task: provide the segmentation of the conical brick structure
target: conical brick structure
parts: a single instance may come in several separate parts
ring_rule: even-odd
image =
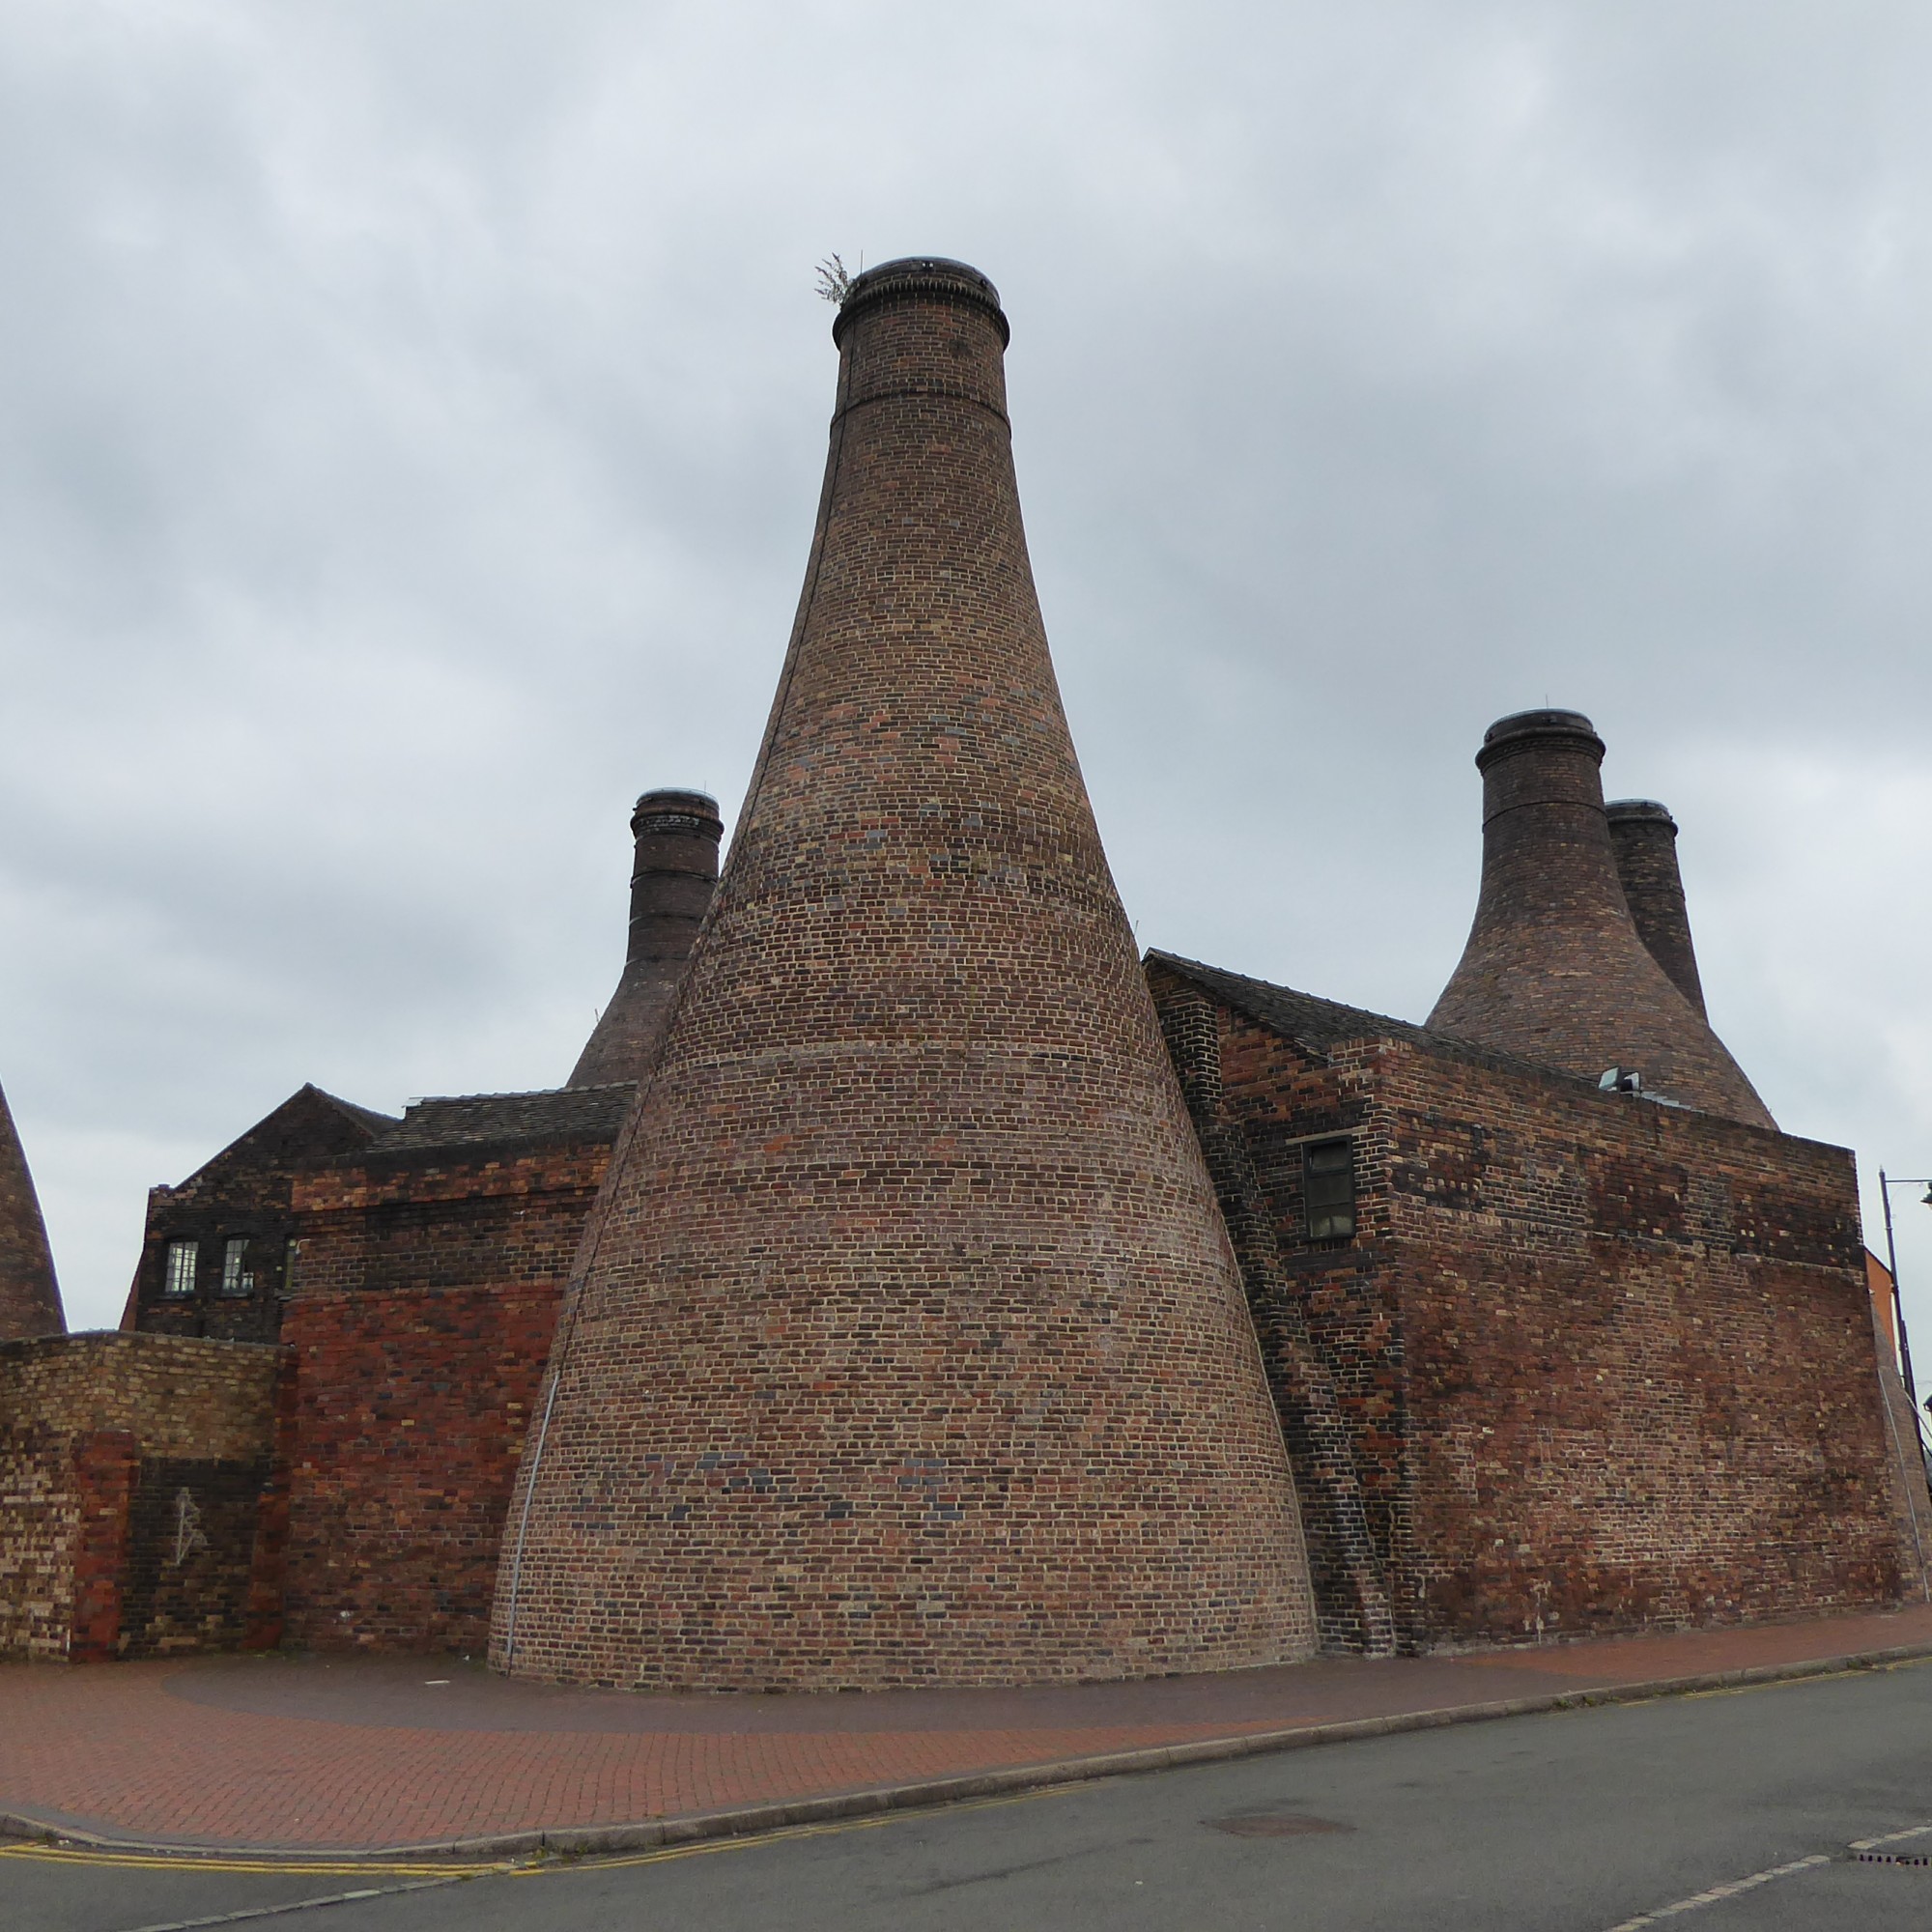
[[[826,480],[797,623],[733,850],[651,1079],[587,1234],[505,1532],[491,1654],[518,1675],[632,1687],[755,1689],[996,1684],[1213,1669],[1308,1655],[1314,1616],[1291,1480],[1236,1268],[1155,1020],[1072,750],[1035,598],[1011,463],[1002,360],[1009,328],[990,282],[956,262],[889,263],[858,279],[834,327],[842,355]]]
[[[1769,1129],[1776,1123],[1726,1049],[1644,946],[1625,899],[1602,793],[1600,769],[1605,748],[1586,717],[1571,711],[1538,710],[1509,716],[1489,728],[1476,761],[1484,779],[1484,858],[1478,909],[1463,957],[1428,1020],[1430,1028],[1593,1080],[1613,1066],[1636,1075],[1651,1095]]]
[[[627,955],[619,984],[583,1049],[566,1086],[580,1088],[640,1080],[647,1070],[716,886],[722,825],[716,800],[701,792],[658,789],[639,797],[633,811],[634,859]]]
[[[24,1153],[4,1093],[0,1091],[0,1342],[66,1332],[66,1324],[43,1216]]]
[[[1634,925],[1643,944],[1700,1017],[1707,1017],[1677,855],[1678,825],[1665,806],[1652,800],[1619,800],[1605,807],[1618,873]]]

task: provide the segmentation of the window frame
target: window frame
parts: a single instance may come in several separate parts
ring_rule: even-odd
[[[177,1301],[194,1298],[198,1291],[200,1255],[198,1238],[170,1238],[164,1251],[161,1284],[161,1294],[164,1299]]]
[[[1302,1218],[1305,1238],[1312,1242],[1337,1242],[1353,1239],[1359,1230],[1358,1192],[1354,1170],[1354,1136],[1345,1133],[1308,1138],[1302,1144]],[[1339,1149],[1346,1151],[1345,1160],[1318,1170],[1317,1158]]]

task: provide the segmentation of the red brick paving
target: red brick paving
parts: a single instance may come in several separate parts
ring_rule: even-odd
[[[114,1836],[229,1846],[373,1848],[535,1830],[625,1823],[1258,1732],[1932,1644],[1932,1607],[1897,1613],[1474,1655],[1384,1661],[1343,1660],[1211,1676],[1036,1690],[773,1697],[646,1697],[504,1682],[467,1662],[429,1659],[244,1657],[78,1666],[0,1666],[0,1809]]]

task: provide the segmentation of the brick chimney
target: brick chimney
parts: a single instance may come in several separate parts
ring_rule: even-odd
[[[1433,1029],[1595,1080],[1614,1066],[1654,1096],[1763,1127],[1776,1125],[1747,1078],[1640,939],[1619,877],[1599,775],[1605,748],[1586,718],[1576,712],[1542,709],[1507,716],[1490,728],[1475,761],[1484,778],[1484,858],[1478,909],[1463,955],[1427,1022]]]
[[[833,327],[841,360],[825,483],[795,628],[729,863],[653,1072],[585,1236],[505,1530],[491,1655],[518,1676],[667,1689],[1007,1684],[1239,1667],[1310,1654],[1313,1607],[1290,1474],[1235,1261],[1156,1022],[1070,743],[1035,596],[1010,454],[1002,356],[1009,329],[992,283],[955,261],[890,262],[858,277]]]
[[[716,800],[701,792],[659,789],[638,799],[631,821],[635,843],[627,958],[619,983],[565,1086],[579,1088],[639,1080],[645,1073],[717,883],[722,824]]]
[[[23,1151],[4,1093],[0,1090],[0,1342],[66,1332],[66,1324],[42,1212]]]
[[[1635,927],[1647,950],[1700,1016],[1707,1017],[1676,853],[1678,825],[1664,805],[1649,800],[1611,801],[1605,809],[1619,876]]]

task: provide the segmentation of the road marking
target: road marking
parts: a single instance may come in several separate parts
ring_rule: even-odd
[[[1848,1848],[1855,1853],[1867,1851],[1908,1839],[1932,1833],[1932,1824],[1926,1824],[1854,1842]]]
[[[471,1874],[460,1873],[430,1879],[419,1879],[385,1887],[368,1888],[280,1904],[133,1928],[131,1932],[201,1932],[201,1928],[208,1928],[270,1918],[301,1911],[459,1883]]]
[[[501,1873],[520,1868],[518,1862],[497,1861],[455,1867],[451,1861],[335,1861],[297,1858],[287,1860],[201,1857],[188,1852],[174,1855],[40,1845],[0,1846],[0,1857],[56,1863],[145,1869],[300,1876],[358,1876],[371,1875],[423,1877],[471,1876]]]
[[[1696,1894],[1625,1920],[1610,1928],[1607,1932],[1637,1932],[1662,1920],[1722,1901],[1776,1880],[1804,1870],[1832,1862],[1831,1855],[1816,1854],[1717,1886]]]

